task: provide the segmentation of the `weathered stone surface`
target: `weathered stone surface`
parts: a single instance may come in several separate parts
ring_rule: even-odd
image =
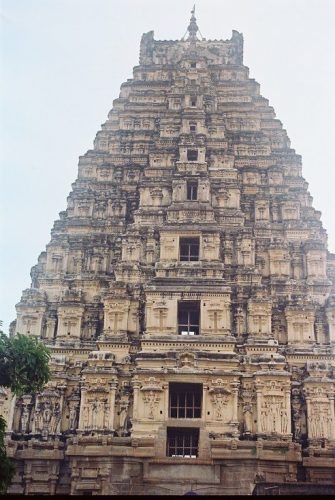
[[[69,196],[67,208],[53,226],[50,242],[32,270],[32,287],[24,292],[17,308],[16,332],[41,338],[52,350],[52,379],[43,393],[14,400],[7,391],[0,392],[0,410],[9,422],[8,453],[16,460],[17,472],[9,493],[42,494],[183,494],[192,489],[200,494],[250,495],[258,483],[257,492],[269,492],[266,487],[297,484],[296,491],[307,492],[313,484],[334,484],[335,420],[334,414],[335,372],[335,256],[327,252],[326,234],[301,173],[301,157],[292,149],[285,130],[243,63],[243,37],[234,30],[230,40],[200,41],[194,15],[186,39],[179,41],[154,41],[153,31],[142,36],[139,65],[134,68],[133,78],[126,81],[91,149],[79,161],[78,177]]]

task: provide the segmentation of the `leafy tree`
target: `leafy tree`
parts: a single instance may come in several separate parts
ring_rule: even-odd
[[[0,386],[8,388],[18,397],[24,394],[34,393],[41,391],[50,378],[50,370],[48,364],[50,357],[49,350],[41,343],[37,339],[19,334],[14,337],[8,337],[0,330]],[[7,457],[4,440],[6,425],[4,418],[0,414],[0,494],[5,493],[15,472],[14,463]]]
[[[14,337],[9,337],[0,331],[0,386],[8,387],[15,394],[19,397],[23,394],[35,393],[41,390],[50,377],[50,372],[48,364],[50,357],[49,351],[44,345],[34,338],[19,334]]]
[[[7,457],[6,453],[6,449],[4,441],[5,432],[6,426],[6,422],[0,414],[0,495],[6,492],[7,488],[11,481],[15,473],[15,469],[14,465],[11,460]]]

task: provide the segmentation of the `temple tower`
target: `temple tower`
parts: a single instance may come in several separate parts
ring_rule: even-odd
[[[335,484],[335,419],[334,415],[335,369],[335,256],[327,251],[327,237],[302,174],[301,157],[292,149],[286,132],[243,61],[243,36],[235,30],[229,40],[206,40],[200,35],[194,11],[185,38],[175,41],[155,41],[153,31],[142,35],[139,65],[134,67],[133,78],[122,84],[120,93],[94,141],[94,148],[79,158],[78,176],[69,195],[67,208],[53,226],[51,240],[31,271],[32,283],[17,305],[16,332],[41,338],[52,351],[52,378],[42,394],[14,399],[5,391],[0,394],[0,407],[9,422],[8,451],[16,460],[17,474],[8,493],[42,494],[183,494],[191,489],[201,494],[250,494],[257,483],[296,484]]]

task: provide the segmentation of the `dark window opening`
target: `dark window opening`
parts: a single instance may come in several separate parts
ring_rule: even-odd
[[[187,160],[190,161],[197,161],[198,159],[198,150],[194,150],[191,149],[187,150]]]
[[[196,123],[191,123],[189,124],[190,130],[190,132],[196,132],[197,127]]]
[[[172,457],[198,458],[199,433],[199,429],[183,428],[167,428],[167,456]]]
[[[196,62],[191,62],[190,66],[192,67],[190,68],[196,68],[197,65]]]
[[[187,200],[197,200],[198,194],[198,182],[196,181],[187,181]]]
[[[179,242],[180,257],[180,261],[198,261],[199,259],[199,245],[200,247],[199,237],[189,238],[184,237],[180,237]]]
[[[178,304],[178,335],[199,335],[200,331],[200,301],[179,301]]]
[[[191,107],[196,107],[196,99],[197,98],[193,97],[191,99]]]
[[[169,383],[169,418],[201,418],[202,387],[202,384],[184,383]]]

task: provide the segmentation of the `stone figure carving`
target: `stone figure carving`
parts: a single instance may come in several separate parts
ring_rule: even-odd
[[[51,420],[52,416],[52,411],[50,405],[51,404],[47,401],[44,402],[44,407],[42,413],[43,428],[46,429],[47,429]]]
[[[77,425],[78,411],[78,407],[76,406],[72,406],[74,407],[71,407],[69,415],[69,429],[72,430],[76,429]]]
[[[266,409],[262,409],[261,412],[261,432],[267,432],[267,420],[268,418],[267,411]]]
[[[130,430],[132,426],[131,420],[129,416],[129,401],[127,400],[121,400],[120,405],[120,413],[119,428],[118,432],[120,436],[129,436],[130,434]]]
[[[285,434],[287,433],[288,425],[288,420],[287,411],[285,410],[281,410],[280,414],[281,416],[281,431],[284,435]]]
[[[128,412],[129,402],[125,400],[121,400],[120,407],[120,414],[119,427],[121,435],[125,428],[125,424],[128,416]]]
[[[224,417],[224,412],[226,408],[228,403],[229,397],[227,394],[219,393],[215,396],[213,403],[214,401],[215,406],[216,418],[218,420],[222,420]]]
[[[21,416],[20,429],[22,433],[24,433],[28,432],[28,426],[30,414],[29,410],[27,406],[24,406],[22,412]]]
[[[61,412],[60,403],[58,402],[54,403],[53,412],[50,424],[50,432],[52,433],[56,433],[58,429],[58,425],[61,418]]]
[[[92,404],[92,421],[91,419],[92,428],[96,428],[97,424],[98,407],[97,400],[94,400]]]
[[[252,432],[252,406],[251,404],[247,404],[243,406],[244,424],[244,432]]]
[[[312,406],[311,413],[308,417],[308,437],[312,439],[315,438],[332,438],[334,421],[329,413],[330,410],[329,405],[330,404],[326,403],[315,402]]]
[[[151,390],[146,397],[146,401],[148,405],[149,412],[148,414],[148,418],[153,419],[154,417],[154,415],[156,400],[157,399],[154,391]]]

